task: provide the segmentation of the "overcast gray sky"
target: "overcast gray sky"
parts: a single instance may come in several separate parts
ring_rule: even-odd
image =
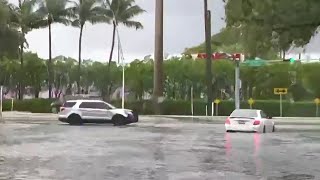
[[[203,1],[199,0],[164,0],[165,7],[164,28],[164,40],[165,52],[169,54],[174,54],[181,53],[186,47],[190,47],[198,44],[204,41]],[[154,29],[155,23],[154,19],[155,9],[155,0],[136,0],[137,4],[147,11],[135,19],[141,21],[144,26],[143,30],[130,29],[120,26],[120,34],[125,58],[129,61],[135,58],[142,58],[147,55],[153,54],[154,48]],[[104,24],[93,25],[87,24],[84,31],[83,38],[83,58],[104,61],[108,59],[111,44],[112,32],[112,26]],[[56,24],[52,29],[53,40],[52,44],[53,56],[57,56],[62,55],[77,58],[78,50],[78,45],[79,29]],[[30,51],[37,52],[41,58],[48,58],[48,29],[40,29],[30,32],[27,36]],[[224,16],[224,5],[222,0],[209,0],[209,6],[212,11],[212,32],[217,34],[224,25],[224,20],[220,19]],[[9,0],[9,2],[15,3],[19,0]]]

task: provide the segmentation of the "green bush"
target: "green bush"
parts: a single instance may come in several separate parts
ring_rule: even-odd
[[[301,102],[291,103],[287,101],[283,101],[282,106],[282,113],[284,117],[316,117],[316,105],[312,102]],[[175,100],[177,101],[171,100],[166,100],[161,105],[161,110],[162,114],[169,115],[191,115],[191,101]],[[279,101],[273,100],[268,100],[262,101],[257,100],[253,106],[253,109],[260,109],[265,111],[268,115],[276,117],[280,116],[280,105]],[[131,109],[135,109],[141,114],[153,114],[153,104],[149,100],[144,102],[134,102],[126,103],[126,108]],[[219,104],[218,109],[218,116],[226,116],[230,114],[234,109],[234,101],[224,101]],[[206,114],[206,103],[203,101],[194,101],[194,115],[198,116],[202,116]],[[249,109],[250,107],[247,102],[241,102],[241,108],[245,109]],[[143,104],[146,104],[143,108]]]
[[[54,103],[54,100],[44,99],[32,99],[28,100],[14,100],[13,105],[13,111],[23,111],[35,113],[51,113],[52,111],[51,106],[50,106],[53,101]],[[5,100],[3,103],[3,110],[6,111],[11,111],[11,104],[12,104],[11,100]]]
[[[316,105],[312,102],[301,102],[291,103],[287,101],[283,101],[283,116],[290,117],[316,117]],[[25,111],[35,113],[51,113],[52,109],[51,104],[55,100],[41,99],[33,99],[31,100],[15,100],[13,108],[14,111]],[[165,100],[161,105],[161,114],[168,115],[191,115],[191,102],[182,100]],[[280,106],[279,101],[273,100],[263,101],[265,100],[257,100],[253,106],[254,109],[262,109],[269,115],[276,117],[280,115]],[[149,101],[133,101],[125,103],[125,108],[130,109],[136,110],[139,114],[150,115],[154,114],[152,101],[148,100]],[[218,107],[218,116],[226,116],[230,114],[234,109],[234,101],[222,101]],[[206,113],[206,104],[204,101],[194,100],[194,115],[199,116],[204,116]],[[11,111],[11,100],[6,100],[3,104],[3,111]],[[241,102],[241,108],[245,109],[249,109],[249,106],[247,102]],[[112,104],[117,107],[121,107],[121,101],[113,101]]]

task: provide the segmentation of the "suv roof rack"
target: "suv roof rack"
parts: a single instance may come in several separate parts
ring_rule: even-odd
[[[65,101],[74,100],[103,100],[102,97],[98,96],[94,96],[86,94],[77,94],[73,95],[66,95],[64,98]]]

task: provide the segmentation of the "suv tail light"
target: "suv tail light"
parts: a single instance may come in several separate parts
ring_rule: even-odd
[[[60,112],[61,112],[65,110],[65,107],[60,107]]]
[[[226,122],[225,120],[225,124],[230,124],[230,117],[227,117]]]
[[[260,125],[260,120],[255,120],[253,124],[254,125]]]

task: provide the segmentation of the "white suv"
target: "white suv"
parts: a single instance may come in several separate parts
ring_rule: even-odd
[[[112,123],[116,126],[128,124],[138,122],[138,114],[131,110],[125,109],[120,109],[116,108],[110,104],[100,100],[69,100],[71,101],[66,101],[60,109],[59,116],[59,121],[68,123],[72,125],[81,125],[84,123]]]

